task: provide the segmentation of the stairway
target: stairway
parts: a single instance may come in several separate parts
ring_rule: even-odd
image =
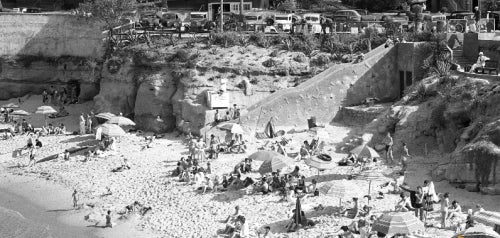
[[[453,50],[453,58],[455,62],[456,63],[462,67],[466,71],[468,71],[474,62],[473,62],[466,58],[463,54],[463,48],[461,47],[457,47],[457,48]]]

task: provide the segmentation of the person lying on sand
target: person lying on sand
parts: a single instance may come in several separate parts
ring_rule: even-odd
[[[352,232],[351,231],[348,226],[343,226],[340,228],[342,232],[337,236],[340,238],[354,238],[354,236]]]

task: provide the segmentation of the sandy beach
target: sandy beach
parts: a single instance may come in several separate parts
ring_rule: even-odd
[[[313,227],[293,233],[287,233],[285,227],[295,203],[282,202],[280,195],[247,194],[249,190],[241,190],[200,194],[193,185],[188,185],[169,175],[180,158],[187,155],[187,147],[182,141],[184,137],[175,132],[156,140],[152,148],[141,150],[145,143],[143,135],[129,134],[119,140],[116,151],[103,157],[84,162],[84,155],[76,153],[69,161],[59,159],[38,163],[33,167],[23,167],[29,161],[25,156],[13,158],[12,151],[25,145],[27,136],[17,136],[12,139],[0,142],[0,163],[3,175],[0,179],[0,189],[19,195],[47,210],[58,210],[57,214],[60,221],[81,231],[85,234],[93,233],[105,237],[224,237],[219,233],[224,227],[223,220],[239,205],[249,224],[251,237],[257,237],[257,231],[264,226],[270,226],[273,233],[278,237],[327,237],[337,234],[341,225],[349,225],[352,221],[344,217],[336,217],[331,214],[339,209],[339,200],[324,196],[306,198],[301,203],[307,217],[317,224]],[[500,208],[500,202],[497,197],[472,193],[454,187],[447,182],[435,182],[437,193],[449,192],[451,200],[459,200],[464,211],[481,203],[487,211]],[[38,159],[59,153],[70,147],[95,145],[93,135],[40,137],[44,147],[39,151]],[[291,172],[294,166],[298,166],[308,182],[316,178],[320,186],[329,181],[346,179],[351,175],[360,173],[360,169],[349,166],[338,167],[318,173],[316,169],[308,167],[303,161],[299,161],[282,172]],[[265,144],[267,140],[257,140],[247,136],[249,150],[244,154],[221,154],[217,160],[212,161],[212,176],[231,172],[236,164]],[[361,128],[351,128],[338,125],[327,125],[325,129],[329,134],[325,150],[336,162],[346,155],[335,153],[335,147],[348,137],[354,135],[361,135]],[[411,158],[407,180],[408,184],[421,184],[424,179],[429,179],[430,168],[435,164],[439,155]],[[375,198],[381,184],[392,180],[395,173],[402,168],[398,165],[391,167],[379,162],[370,165],[370,171],[384,175],[371,184],[371,196]],[[373,214],[377,215],[393,211],[399,196],[390,194],[383,199],[373,199],[370,203],[374,208]],[[287,147],[289,153],[297,152],[303,140],[315,138],[316,133],[307,131],[284,136],[292,141]],[[92,107],[89,103],[68,107],[71,117],[62,119],[70,130],[76,130],[77,115],[81,112],[87,112]],[[125,218],[118,214],[135,201],[153,208],[143,216],[135,215]],[[361,198],[368,193],[369,180],[355,177],[353,191]],[[455,231],[430,227],[426,229],[425,234],[434,237],[451,237]],[[79,191],[81,209],[71,210],[71,193],[74,188]],[[103,229],[99,228],[104,225],[104,217],[107,210],[111,211],[116,227]],[[120,165],[126,157],[132,169],[114,173],[110,171]],[[42,103],[34,97],[24,102],[23,108],[35,108]],[[429,222],[439,224],[439,209],[429,215]],[[42,117],[35,115],[29,119],[36,125],[41,123]],[[350,196],[342,199],[342,206],[349,206]],[[246,175],[255,178],[261,177],[256,171]],[[321,204],[325,210],[317,211],[312,209]],[[257,169],[261,162],[254,162],[253,167]],[[368,201],[360,199],[362,207]],[[89,216],[91,222],[85,221],[84,216]],[[108,187],[113,194],[106,195]],[[287,131],[293,128],[278,128]],[[249,131],[255,128],[245,128]]]

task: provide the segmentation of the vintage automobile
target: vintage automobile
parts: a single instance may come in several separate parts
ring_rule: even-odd
[[[170,28],[179,28],[182,23],[180,17],[180,15],[176,12],[167,12],[162,14],[160,22],[163,27]]]
[[[274,15],[274,24],[275,24],[278,31],[286,32],[290,32],[293,24],[296,19],[293,14],[288,14],[278,13]]]
[[[245,31],[264,31],[265,27],[265,26],[274,24],[274,19],[272,14],[268,12],[259,11],[255,11],[253,12],[248,12],[244,14],[243,18],[243,22],[245,26]]]
[[[144,27],[145,28],[153,28],[153,30],[158,27],[160,27],[160,21],[161,19],[158,13],[151,11],[147,12],[145,12],[141,14],[139,21],[140,26]]]
[[[333,14],[332,19],[337,22],[344,22],[353,21],[358,22],[362,20],[362,16],[361,15],[358,11],[354,10],[340,10],[338,11],[337,11]]]
[[[295,33],[308,34],[318,34],[322,33],[322,28],[321,23],[322,15],[318,13],[306,13],[302,15],[302,19],[300,23],[295,25]],[[329,28],[326,28],[326,33],[329,33]]]
[[[210,26],[208,19],[208,12],[190,12],[187,21],[189,22],[185,25],[190,31],[197,32],[207,31]]]

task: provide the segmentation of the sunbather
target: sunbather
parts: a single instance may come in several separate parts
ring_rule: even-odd
[[[359,204],[357,196],[352,198],[353,203],[353,207],[349,209],[347,209],[340,213],[347,217],[351,219],[355,219],[359,214]]]
[[[202,188],[202,194],[204,194],[207,190],[211,190],[214,191],[214,184],[212,180],[208,177],[206,177],[206,180]]]

